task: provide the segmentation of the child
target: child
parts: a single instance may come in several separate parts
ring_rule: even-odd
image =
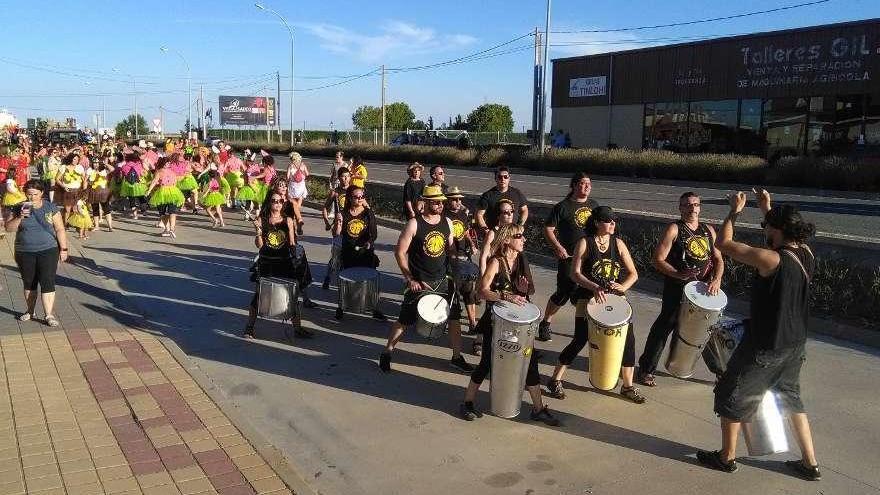
[[[226,201],[226,197],[222,189],[222,185],[221,181],[225,182],[217,170],[210,170],[206,173],[208,178],[202,192],[202,203],[212,220],[212,228],[217,228],[218,222],[221,227],[225,227],[222,209]]]
[[[75,207],[68,218],[68,225],[77,228],[79,231],[79,239],[89,239],[88,233],[94,226],[91,214],[85,200],[80,199],[76,201]]]

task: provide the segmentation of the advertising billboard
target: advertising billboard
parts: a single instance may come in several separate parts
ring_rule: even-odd
[[[275,98],[244,96],[221,96],[219,98],[220,120],[220,125],[240,125],[263,126],[267,125],[272,126],[276,125],[277,108]]]

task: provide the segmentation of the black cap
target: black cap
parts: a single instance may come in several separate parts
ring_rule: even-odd
[[[604,222],[608,222],[612,220],[616,220],[617,218],[613,211],[610,207],[606,206],[600,206],[592,210],[591,216],[596,219],[596,221]]]

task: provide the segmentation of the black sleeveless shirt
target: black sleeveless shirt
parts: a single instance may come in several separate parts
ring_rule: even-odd
[[[449,218],[452,223],[453,228],[452,232],[453,236],[453,243],[459,255],[471,255],[470,246],[466,239],[470,223],[468,210],[463,207],[456,212],[444,209],[444,217]]]
[[[601,287],[607,289],[610,282],[617,282],[620,276],[621,268],[616,241],[617,239],[615,235],[610,235],[608,247],[604,253],[600,252],[594,236],[585,237],[589,251],[587,257],[583,260],[581,268],[581,273],[587,278]]]
[[[448,264],[447,255],[447,240],[451,232],[448,221],[443,215],[439,215],[439,221],[436,225],[432,225],[425,221],[423,215],[416,215],[417,229],[415,234],[411,241],[408,251],[409,268],[415,280],[422,281],[437,281],[446,277]]]
[[[700,222],[695,230],[691,230],[684,221],[679,220],[675,222],[678,227],[678,234],[665,260],[677,270],[699,269],[698,280],[706,280],[711,276],[712,253],[714,249],[714,243],[711,233],[706,224]],[[682,285],[687,282],[677,279],[670,279]]]
[[[815,258],[810,250],[805,244],[796,248],[785,247],[777,250],[781,259],[776,272],[767,277],[763,277],[756,273],[752,287],[751,310],[751,324],[747,328],[744,338],[752,343],[758,350],[775,350],[802,344],[806,341],[807,325],[809,314],[810,282],[815,268]]]
[[[494,292],[509,292],[520,296],[527,297],[534,291],[534,287],[530,270],[524,254],[520,253],[513,266],[509,267],[509,272],[504,256],[495,256],[499,263],[499,268],[489,288]],[[514,281],[518,280],[521,277],[526,277],[529,282],[529,288],[524,292],[520,289]],[[488,306],[494,304],[489,301]]]
[[[267,220],[262,221],[262,235],[263,245],[259,251],[259,256],[262,261],[271,261],[286,260],[290,258],[290,235],[286,219],[284,217],[280,223],[273,225]]]
[[[342,229],[341,233],[343,246],[364,246],[366,243],[374,241],[376,236],[376,227],[375,220],[371,211],[369,208],[364,208],[360,214],[353,216],[349,209],[342,210]]]

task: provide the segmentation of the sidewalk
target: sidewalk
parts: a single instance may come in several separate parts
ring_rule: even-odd
[[[39,303],[36,321],[18,322],[15,318],[24,308],[20,279],[11,254],[13,235],[0,242],[0,299],[0,494],[68,494],[72,495],[111,494],[288,494],[292,493],[276,472],[288,469],[283,459],[267,459],[241,431],[189,371],[185,356],[147,331],[119,323],[112,315],[126,313],[133,324],[137,319],[121,298],[104,288],[101,280],[78,264],[66,264],[59,267],[57,313],[63,327],[51,328],[42,323],[42,308]]]

